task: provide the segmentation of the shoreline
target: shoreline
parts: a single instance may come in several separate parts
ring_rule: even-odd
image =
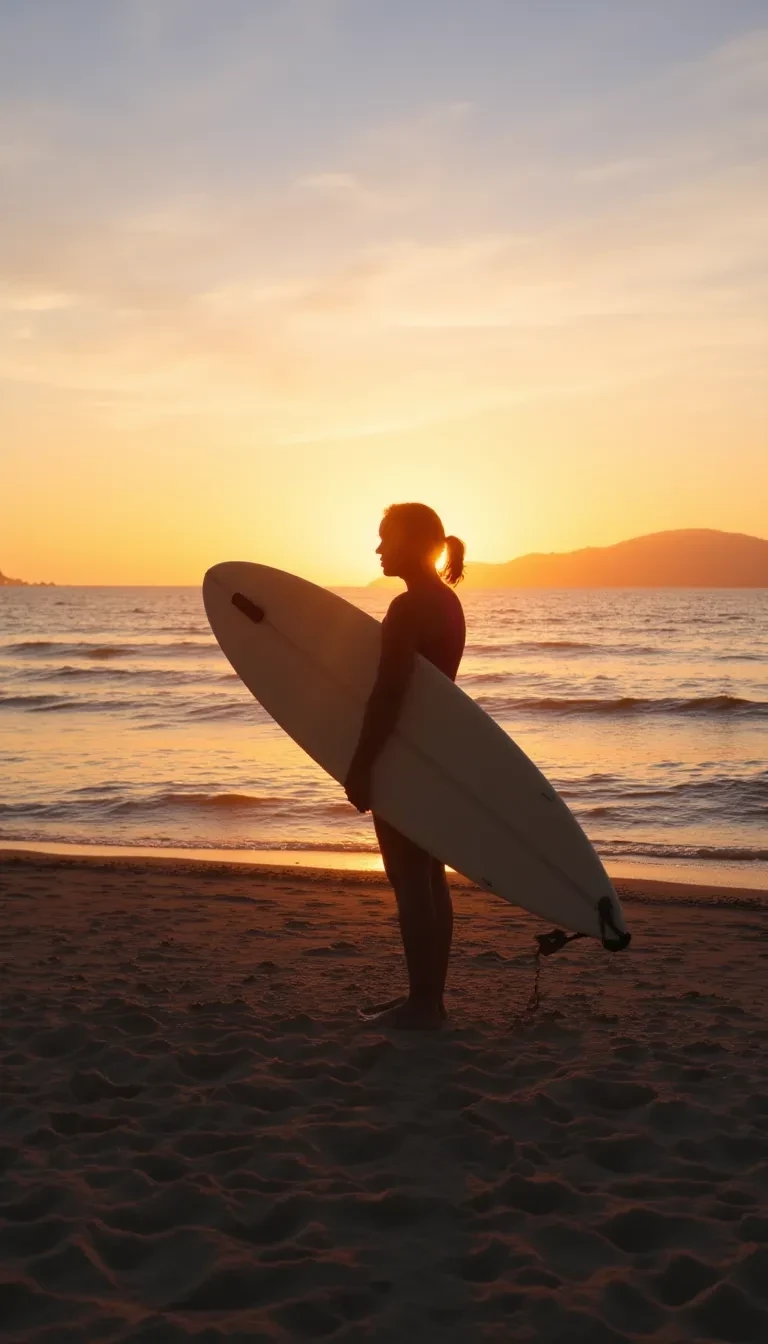
[[[182,852],[131,853],[127,846],[119,853],[100,846],[82,853],[87,847],[38,848],[0,843],[0,863],[47,869],[66,868],[157,873],[183,873],[212,877],[230,874],[237,877],[252,875],[258,882],[266,879],[302,881],[313,884],[330,882],[390,887],[380,865],[361,868],[287,863],[274,860],[191,856]],[[756,906],[768,905],[768,891],[758,888],[651,878],[644,875],[609,873],[621,898],[668,899],[672,901],[706,904],[747,902]],[[482,888],[448,869],[450,885],[462,891],[483,892]],[[522,908],[493,896],[516,912]]]

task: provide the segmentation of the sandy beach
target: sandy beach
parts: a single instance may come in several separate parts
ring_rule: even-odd
[[[386,1033],[358,1020],[357,1007],[398,993],[405,983],[393,899],[382,875],[199,864],[173,860],[87,859],[0,854],[2,921],[2,1132],[0,1136],[0,1333],[20,1344],[89,1341],[215,1344],[219,1341],[565,1341],[570,1344],[768,1339],[768,908],[756,897],[723,904],[639,880],[621,889],[634,941],[627,953],[612,957],[591,941],[577,942],[535,968],[533,936],[541,923],[456,879],[453,883],[456,924],[446,1027],[439,1033]]]

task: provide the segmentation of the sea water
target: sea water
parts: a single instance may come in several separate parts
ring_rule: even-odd
[[[272,854],[282,859],[368,866],[377,850],[370,816],[361,816],[346,801],[342,789],[294,744],[251,697],[216,646],[196,588],[55,588],[0,588],[0,841],[183,851]],[[768,590],[652,590],[460,591],[467,618],[468,641],[457,682],[512,736],[562,793],[612,873],[640,871],[677,878],[768,889]],[[376,587],[338,591],[377,618],[382,616],[393,593]]]

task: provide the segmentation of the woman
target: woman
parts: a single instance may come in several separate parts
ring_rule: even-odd
[[[395,726],[418,652],[454,681],[465,644],[465,623],[461,603],[452,589],[463,576],[465,545],[455,536],[446,537],[439,515],[421,503],[390,505],[381,521],[378,550],[384,575],[402,577],[407,589],[391,602],[382,625],[382,644],[377,678],[366,707],[360,738],[345,781],[346,796],[361,813],[369,810],[371,771],[375,760]],[[381,818],[374,814],[374,823],[387,877],[394,889],[409,980],[409,996],[381,1006],[375,1017],[376,1025],[415,1029],[438,1028],[446,1016],[443,997],[453,930],[453,910],[444,865]],[[435,565],[443,550],[448,556],[439,574]]]

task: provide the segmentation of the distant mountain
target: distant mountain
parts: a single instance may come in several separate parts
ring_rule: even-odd
[[[532,553],[501,564],[470,562],[466,566],[465,587],[470,588],[685,587],[768,587],[768,540],[709,529],[683,529],[646,535],[605,547],[591,547],[567,553]],[[396,586],[397,580],[379,579],[370,586]]]
[[[5,575],[0,570],[0,586],[56,586],[52,583],[29,583],[21,579],[9,577]]]

